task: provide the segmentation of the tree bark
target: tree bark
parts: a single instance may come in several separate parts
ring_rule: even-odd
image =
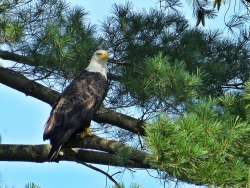
[[[119,142],[111,140],[107,140],[97,136],[90,136],[92,137],[87,137],[83,139],[76,138],[70,141],[66,147],[76,147],[88,149],[92,149],[104,151],[109,153],[118,155],[123,156],[124,154],[129,157],[129,159],[142,164],[147,165],[149,164],[148,160],[150,156],[151,155],[147,153],[128,146]]]
[[[0,67],[0,83],[1,83],[12,88],[17,90],[27,95],[27,96],[31,96],[40,100],[53,106],[54,104],[60,96],[60,93],[38,83],[31,80],[30,80],[21,74],[12,70],[6,68]],[[107,123],[118,127],[126,130],[140,135],[144,135],[144,131],[142,122],[134,118],[114,111],[104,108],[100,108],[95,115],[93,120],[99,123]]]
[[[42,67],[46,69],[50,69],[48,68],[45,68],[42,62],[40,62],[37,60],[38,58],[35,58],[31,56],[26,56],[17,54],[12,52],[1,50],[0,51],[0,58],[5,59],[3,60],[8,60],[16,62],[23,64],[24,64],[37,67]],[[121,76],[109,73],[108,74],[108,79],[115,81],[119,81],[121,80]],[[39,57],[39,59],[43,59],[42,54],[41,57]],[[52,67],[49,68],[52,69],[54,68]]]
[[[58,160],[61,161],[65,160],[69,161],[84,162],[88,162],[98,164],[118,166],[128,167],[133,168],[151,168],[149,161],[150,154],[137,150],[119,142],[110,140],[107,140],[97,136],[91,136],[83,139],[77,138],[72,139],[61,151]],[[50,150],[51,146],[49,144],[35,145],[20,145],[4,144],[0,144],[0,161],[12,161],[35,162],[48,162],[48,154]]]
[[[98,164],[106,165],[117,166],[132,168],[151,168],[149,165],[137,163],[131,160],[127,160],[125,161],[120,157],[114,154],[104,153],[106,152],[95,151],[83,149],[77,149],[73,148],[71,149],[64,149],[59,156],[58,161],[63,161],[84,162]],[[49,162],[47,157],[50,149],[50,145],[46,144],[40,145],[20,145],[4,144],[0,144],[0,161],[11,161],[30,162],[34,162],[38,163]]]

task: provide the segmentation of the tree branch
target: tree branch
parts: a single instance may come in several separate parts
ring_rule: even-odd
[[[35,58],[31,56],[25,56],[17,54],[12,52],[1,50],[0,51],[0,58],[5,59],[3,60],[8,60],[16,62],[23,64],[27,64],[26,65],[38,67],[38,66],[43,67],[47,69],[49,68],[44,67],[44,65]],[[108,74],[108,79],[115,81],[119,81],[121,80],[121,76],[109,73]],[[39,59],[43,59],[41,56]],[[52,68],[54,67],[49,67]]]
[[[31,96],[49,104],[53,106],[57,99],[59,98],[60,94],[57,92],[49,88],[42,85],[31,80],[30,80],[21,74],[12,70],[10,70],[6,68],[0,67],[0,83],[1,83],[12,88],[24,93],[28,96]],[[144,134],[143,123],[138,120],[129,116],[120,113],[104,108],[100,108],[96,114],[93,120],[99,123],[107,123],[129,131],[138,134],[142,135]]]
[[[103,152],[95,151],[80,149],[72,149],[65,149],[61,152],[59,157],[59,161],[81,161],[89,163],[100,164],[104,165],[119,166],[131,168],[150,168],[150,165],[144,165],[137,163],[131,160],[127,160],[125,164],[123,159],[119,156]],[[20,145],[4,144],[0,144],[0,161],[12,161],[29,162],[33,162],[40,163],[47,162],[48,158],[47,157],[51,146],[47,144],[41,145]]]
[[[115,153],[118,156],[123,156],[125,155],[129,157],[129,159],[142,164],[147,165],[149,164],[148,157],[149,159],[149,154],[145,152],[135,149],[119,142],[111,140],[107,140],[97,136],[93,136],[89,137],[85,137],[84,139],[76,138],[72,139],[66,146],[67,147],[77,147],[81,148],[98,150],[107,152],[113,154]]]
[[[85,162],[78,162],[81,164],[85,165],[87,167],[92,169],[105,175],[106,176],[118,187],[120,186],[116,180],[110,175],[104,171],[92,165]]]
[[[39,65],[38,62],[36,62],[34,58],[30,57],[23,56],[12,52],[1,50],[0,51],[0,57],[5,60],[9,60],[17,62],[24,64],[26,64],[32,66],[37,66]]]
[[[0,67],[0,83],[1,83],[12,88],[17,90],[27,95],[27,96],[31,96],[40,100],[53,106],[53,105],[59,97],[60,95],[59,93],[40,84],[28,79],[24,76],[23,75],[12,70],[6,68]]]
[[[122,166],[134,168],[150,168],[149,158],[149,154],[139,150],[130,147],[116,141],[108,140],[101,138],[97,136],[91,136],[83,139],[75,138],[70,141],[62,150],[59,156],[59,160],[68,160],[78,162],[87,162],[91,163],[109,165],[118,166]],[[0,144],[0,161],[15,161],[38,162],[45,162],[49,159],[47,157],[51,146],[46,144],[42,145],[18,145],[4,144]],[[90,159],[89,155],[93,155],[93,159]]]
[[[94,117],[94,121],[98,122],[99,123],[106,123],[111,124],[118,127],[126,130],[143,136],[145,134],[143,122],[135,118],[128,116],[124,114],[113,111],[106,108],[99,108],[99,109]]]

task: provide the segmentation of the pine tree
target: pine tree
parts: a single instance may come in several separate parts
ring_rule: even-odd
[[[109,91],[104,103],[95,116],[94,121],[99,123],[96,127],[95,135],[108,135],[113,141],[96,136],[82,140],[73,140],[66,148],[61,160],[72,160],[96,170],[90,163],[137,168],[152,168],[158,170],[160,177],[202,185],[207,185],[223,187],[249,187],[250,170],[249,166],[250,148],[250,128],[249,124],[250,88],[249,36],[244,31],[234,39],[224,39],[219,32],[207,32],[191,27],[181,14],[174,11],[166,12],[156,9],[148,11],[134,11],[130,3],[123,5],[114,5],[113,14],[104,20],[102,35],[95,31],[95,27],[86,21],[86,12],[81,8],[74,8],[60,0],[47,1],[43,0],[21,0],[17,1],[7,0],[0,3],[0,42],[4,49],[0,51],[0,58],[17,62],[16,66],[5,68],[0,66],[0,82],[17,90],[53,105],[62,90],[88,63],[90,56],[96,48],[104,48],[109,50],[112,55],[109,66]],[[0,147],[0,159],[39,162],[45,162],[50,145],[1,145]],[[80,155],[74,155],[70,147],[84,148],[78,151]],[[84,158],[84,153],[91,153],[93,159]],[[130,111],[135,111],[137,115],[131,116]],[[106,175],[115,182],[112,177],[98,170]]]
[[[215,19],[222,12],[223,12],[224,22],[226,27],[233,33],[240,30],[242,31],[245,29],[246,31],[249,27],[245,24],[249,22],[249,20],[250,0],[241,0],[237,1],[227,0],[159,0],[159,7],[163,10],[173,10],[177,12],[179,8],[181,10],[182,5],[186,3],[191,6],[188,7],[193,10],[193,14],[196,20],[196,26],[202,25],[204,27],[208,19]],[[225,9],[224,11],[220,9]]]

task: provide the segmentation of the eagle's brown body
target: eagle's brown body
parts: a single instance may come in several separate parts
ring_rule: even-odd
[[[91,119],[101,104],[105,96],[107,87],[107,79],[101,74],[97,72],[91,72],[84,70],[79,77],[72,81],[72,83],[66,88],[57,102],[54,106],[52,110],[44,131],[43,138],[44,140],[49,139],[52,146],[52,148],[49,154],[49,160],[55,160],[62,146],[73,136],[77,133],[82,131],[90,126]]]

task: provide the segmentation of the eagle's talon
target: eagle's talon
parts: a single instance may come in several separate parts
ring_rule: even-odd
[[[80,134],[80,138],[82,139],[86,137],[93,136],[93,134],[90,128],[85,128],[83,132]]]
[[[90,128],[89,127],[85,129],[85,131],[88,137],[89,136],[93,136],[93,134]]]

